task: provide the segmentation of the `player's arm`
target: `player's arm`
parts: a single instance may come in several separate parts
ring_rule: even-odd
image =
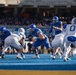
[[[41,40],[45,39],[45,36],[39,32],[38,31],[38,35]]]
[[[53,26],[54,29],[60,30],[64,29],[62,27],[62,22],[60,22],[60,27]]]
[[[67,24],[64,36],[65,38],[68,34],[68,28],[69,28]]]
[[[26,36],[21,36],[21,40],[19,41],[23,47],[25,44]]]
[[[23,36],[19,42],[22,44],[24,40],[24,38]]]
[[[53,26],[53,28],[58,30],[62,30],[62,26],[59,27]]]

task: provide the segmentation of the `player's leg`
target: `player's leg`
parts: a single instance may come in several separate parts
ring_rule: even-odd
[[[58,54],[59,58],[62,58],[62,52],[61,54],[62,49],[60,47],[56,47],[58,48],[54,49],[55,51],[52,57],[52,59],[56,60],[54,59],[56,59],[56,55]]]
[[[75,40],[74,41],[73,37],[69,37],[71,36],[67,37],[69,36],[65,37],[64,48],[65,48],[64,51],[64,61],[68,61],[66,60],[69,59],[69,56],[68,56],[71,51],[71,47],[70,47],[72,43],[75,45],[76,45]]]
[[[1,58],[4,59],[5,51],[7,51],[7,50],[9,46],[9,42],[11,42],[7,40],[9,39],[5,39],[3,49],[2,47],[2,51]]]
[[[1,59],[2,50],[2,46],[0,46],[0,57]]]
[[[25,56],[22,51],[23,51],[23,48],[16,50],[18,51],[17,58],[17,59],[21,59],[21,60],[25,58]]]
[[[17,58],[20,59],[24,59],[25,57],[25,55],[23,53],[23,47],[22,46],[17,40],[13,39],[12,43],[10,45],[16,49],[18,53]]]
[[[1,39],[0,42],[0,57],[1,59],[2,49],[3,45],[3,41]]]
[[[61,56],[60,52],[61,48],[60,48],[62,44],[61,45],[61,41],[59,37],[55,37],[53,41],[52,40],[52,45],[54,52],[52,59],[55,59],[57,54],[59,55],[60,58]]]
[[[35,51],[34,52],[36,56],[34,57],[39,58],[38,52],[37,48],[41,45],[42,45],[42,41],[39,39],[37,39],[32,45],[31,51]]]
[[[71,55],[71,56],[75,56],[73,55],[76,54],[76,40],[74,43],[73,41],[71,48],[72,46]]]
[[[70,42],[66,40],[66,42],[64,42],[64,61],[68,61],[66,60],[69,59],[68,54],[70,53],[71,49],[70,45],[72,44]]]
[[[49,41],[48,37],[46,37],[42,43],[47,49],[49,52],[50,54],[51,52],[53,56],[53,51],[52,46]]]

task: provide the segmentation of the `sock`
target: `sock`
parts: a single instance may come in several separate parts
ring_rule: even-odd
[[[34,51],[36,56],[38,56],[38,50],[36,48]]]
[[[0,53],[0,57],[2,53],[2,52],[1,50]]]

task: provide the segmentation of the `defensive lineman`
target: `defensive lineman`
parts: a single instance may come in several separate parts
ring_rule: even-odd
[[[71,24],[69,24],[66,28],[65,40],[64,45],[65,49],[64,56],[64,61],[67,61],[68,59],[68,55],[71,50],[70,48],[69,50],[70,45],[73,44],[76,48],[76,18],[73,18]]]
[[[25,39],[25,32],[24,28],[20,28],[18,31],[18,34],[15,34],[13,33],[5,39],[4,46],[2,52],[2,58],[4,58],[5,52],[9,46],[11,46],[15,48],[16,48],[16,49],[18,52],[17,58],[20,59],[21,59],[25,58],[23,54],[23,48],[22,44],[24,43]]]

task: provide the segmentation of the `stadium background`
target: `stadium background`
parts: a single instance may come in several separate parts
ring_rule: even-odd
[[[31,24],[29,23],[36,23],[39,27],[43,28],[42,27],[44,28],[43,31],[46,32],[47,35],[48,31],[47,32],[46,27],[48,28],[53,16],[56,15],[64,22],[62,23],[70,23],[70,20],[74,17],[76,16],[76,0],[0,0],[0,25],[4,25],[10,29],[11,30],[12,28],[12,31],[15,30],[15,29],[23,26],[26,30],[26,25],[27,27]],[[67,71],[69,72],[62,71],[64,72],[58,71],[53,72],[55,71],[47,72],[49,71],[45,72],[47,71],[43,72],[45,71],[30,71],[32,72],[26,71],[22,71],[24,72],[18,71],[20,72],[14,71],[9,71],[5,70],[7,71],[0,71],[0,74],[2,75],[6,74],[7,75],[14,75],[12,74],[17,75],[17,74],[19,75],[23,74],[24,75],[24,74],[28,75],[32,73],[34,75],[40,74],[43,75],[43,74],[46,75],[46,74],[48,75],[52,74],[53,75],[59,75],[63,74],[61,75],[65,74],[72,75],[70,74],[76,75],[76,72],[74,71],[71,72]],[[29,32],[25,31],[27,32],[26,34]]]
[[[52,17],[55,15],[57,15],[59,18],[63,23],[63,24],[68,23],[70,23],[71,19],[76,16],[76,1],[74,0],[63,0],[65,1],[59,0],[0,0],[0,25],[6,25],[6,27],[10,28],[12,31],[16,29],[14,28],[18,28],[23,25],[25,29],[26,29],[26,25],[28,27],[31,23],[35,23],[38,27],[49,28],[50,24],[51,20],[52,22]],[[47,34],[48,35],[49,35],[48,33],[48,29],[43,29],[43,32]],[[28,30],[26,30],[26,33],[27,35],[28,31]]]

